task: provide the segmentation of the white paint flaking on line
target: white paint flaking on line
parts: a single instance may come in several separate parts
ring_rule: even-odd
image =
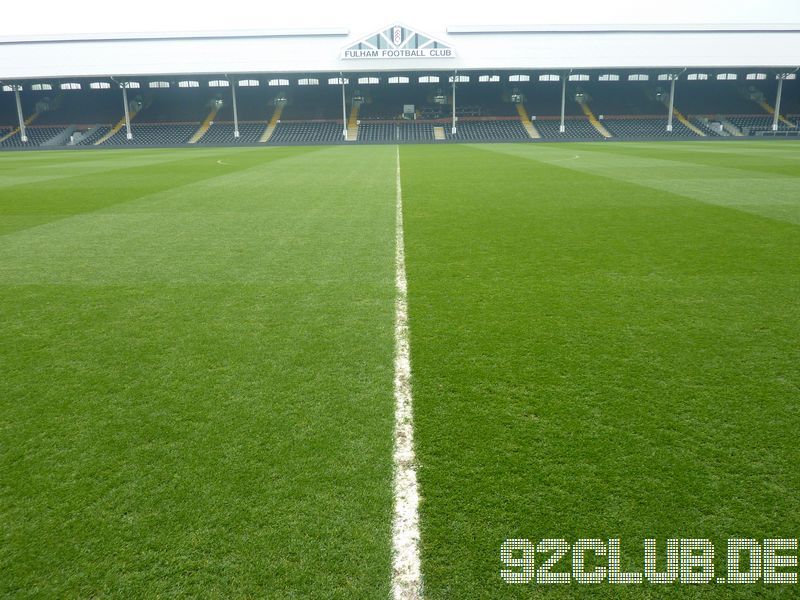
[[[419,550],[420,537],[419,524],[419,498],[413,438],[413,418],[411,384],[411,372],[406,277],[403,226],[402,195],[399,150],[397,146],[396,153],[396,229],[395,280],[396,290],[395,313],[395,366],[394,387],[395,409],[394,450],[393,456],[394,470],[394,510],[392,531],[393,553],[392,595],[395,600],[416,600],[422,598],[422,583]]]

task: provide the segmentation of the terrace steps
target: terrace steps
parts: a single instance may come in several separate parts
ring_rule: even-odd
[[[759,104],[767,113],[774,116],[775,112],[774,107],[767,102],[762,100]],[[792,128],[797,128],[796,124],[790,121],[786,118],[780,114],[779,121]]]
[[[346,141],[357,141],[358,137],[358,116],[360,107],[359,103],[354,102],[349,115],[347,126]]]
[[[542,136],[533,124],[530,118],[527,110],[523,103],[517,103],[516,108],[523,126],[526,130],[530,138],[535,139],[540,139]]]
[[[196,144],[208,131],[219,110],[219,106],[215,105],[203,121],[198,129],[192,136],[188,142],[190,144]]]
[[[17,127],[9,133],[4,136],[0,136],[0,143],[13,136],[20,132],[20,128]],[[24,124],[27,126],[34,122],[39,115],[39,112],[34,112],[31,116],[24,120]]]
[[[124,115],[110,130],[97,141],[94,144],[95,146],[103,144],[105,142],[122,129],[126,125],[126,121]],[[132,122],[137,114],[137,111],[134,110],[129,113],[131,122]]]
[[[285,105],[281,103],[276,105],[274,111],[266,129],[259,139],[258,143],[266,143],[271,138],[280,119]]]
[[[586,116],[591,124],[599,134],[605,138],[611,138],[612,136],[608,131],[600,122],[596,117],[587,103],[585,102],[579,102],[583,112]]]
[[[699,136],[703,137],[707,137],[705,132],[704,132],[692,123],[677,109],[673,107],[673,113],[675,117],[680,122],[694,133]]]

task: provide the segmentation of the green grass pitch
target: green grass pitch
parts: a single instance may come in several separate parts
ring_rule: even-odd
[[[396,146],[182,149],[0,153],[0,597],[19,598],[387,598],[391,581]],[[724,574],[726,538],[799,538],[800,530],[800,144],[778,141],[400,146],[422,540],[421,555],[425,598],[788,598],[800,595],[797,585],[508,585],[501,577],[500,546],[506,538],[622,539],[622,570],[642,572],[642,539],[694,538],[714,541],[717,574]]]

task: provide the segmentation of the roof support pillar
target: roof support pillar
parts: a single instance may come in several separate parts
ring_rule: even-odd
[[[127,95],[127,81],[120,84],[122,89],[123,97],[124,110],[126,129],[126,140],[132,140],[132,135],[130,119],[129,106]]]
[[[230,80],[232,96],[232,100],[234,121],[234,138],[237,139],[241,136],[240,135],[238,120],[238,114],[236,94],[236,79]]]
[[[456,114],[456,89],[457,71],[455,71],[452,80],[452,127],[451,131],[452,135],[456,135],[457,130],[456,121],[457,121]]]
[[[346,107],[345,84],[345,80],[342,73],[340,73],[340,80],[342,91],[342,103],[343,125],[343,138],[346,142],[347,138],[347,114]]]
[[[19,122],[20,138],[23,143],[27,143],[28,139],[27,137],[26,130],[22,108],[21,103],[20,95],[21,85],[15,85],[13,86],[15,95],[18,118]]]
[[[673,74],[671,76],[671,82],[669,104],[669,111],[666,129],[667,132],[673,132],[673,122],[674,102],[675,88],[677,76]]]
[[[781,99],[782,93],[782,87],[784,79],[783,74],[778,74],[778,85],[773,117],[772,130],[777,131],[779,126],[780,110]]]
[[[566,90],[566,86],[568,75],[563,73],[562,78],[562,85],[561,106],[560,125],[559,129],[560,133],[565,133],[565,108]]]

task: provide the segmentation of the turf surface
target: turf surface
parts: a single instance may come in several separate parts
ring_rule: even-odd
[[[359,167],[330,150],[93,152],[77,154],[2,155],[0,167],[15,179],[43,174],[42,181],[3,185],[1,209],[7,232],[0,240],[2,463],[0,594],[28,597],[360,597],[388,593],[390,561],[394,227],[394,148],[356,150]],[[313,167],[319,185],[307,187],[309,165]],[[361,169],[367,167],[376,177],[362,182]]]
[[[157,597],[384,598],[390,577],[395,148],[358,147],[0,153],[0,595],[19,597]],[[421,490],[422,566],[427,598],[601,597],[751,598],[792,597],[798,586],[506,585],[500,577],[500,546],[505,538],[622,538],[624,569],[640,571],[642,538],[710,537],[721,551],[727,537],[800,537],[800,342],[800,144],[778,142],[712,143],[401,146],[417,449]]]

